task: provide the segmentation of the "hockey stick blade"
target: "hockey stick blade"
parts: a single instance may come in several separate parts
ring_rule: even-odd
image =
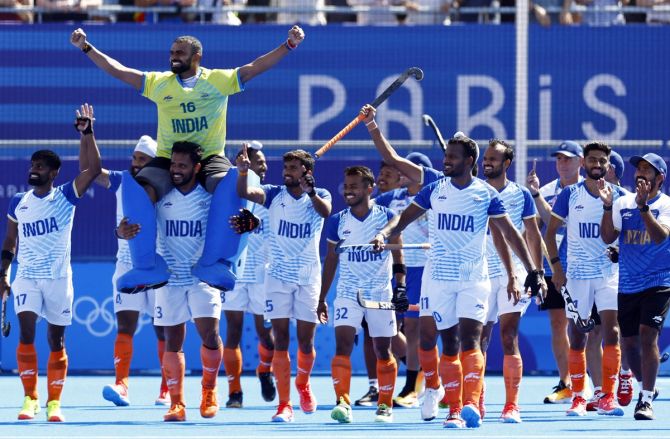
[[[424,124],[432,129],[437,140],[439,145],[443,152],[446,152],[446,143],[439,129],[434,121],[431,116],[427,114],[423,114],[422,117]]]
[[[376,301],[364,299],[362,296],[362,292],[359,290],[357,294],[357,300],[359,305],[364,308],[367,309],[390,310],[394,311],[398,308],[392,302]],[[410,304],[408,310],[409,311],[419,311],[419,306],[416,304]]]
[[[0,325],[3,337],[8,337],[10,333],[11,327],[11,323],[7,321],[7,315],[6,317],[7,309],[7,300],[10,294],[11,296],[11,290],[6,299],[2,301],[2,306],[0,314],[0,321],[1,319]]]
[[[575,324],[577,329],[581,332],[585,334],[589,332],[595,328],[595,322],[591,317],[587,320],[581,318],[577,309],[573,301],[566,288],[562,286],[561,292],[566,304],[566,309],[568,316],[572,319]]]

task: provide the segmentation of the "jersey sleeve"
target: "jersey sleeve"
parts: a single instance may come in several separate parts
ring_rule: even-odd
[[[109,181],[110,185],[107,189],[112,192],[116,192],[119,188],[121,184],[122,180],[122,171],[111,171],[110,169],[109,174]]]
[[[265,202],[263,205],[264,207],[269,208],[274,198],[278,195],[281,190],[281,186],[273,185],[262,185],[261,188],[265,193]]]
[[[8,208],[8,213],[7,215],[9,219],[15,223],[19,222],[18,221],[16,215],[16,209],[20,201],[26,193],[16,193],[12,198],[9,203]]]
[[[568,217],[569,209],[569,201],[572,190],[572,186],[564,190],[557,196],[556,201],[552,209],[552,215],[564,220]]]
[[[144,72],[143,84],[140,92],[142,96],[143,96],[156,103],[155,92],[158,84],[163,80],[173,74],[170,72]]]
[[[336,244],[340,239],[338,232],[340,220],[342,216],[342,212],[338,212],[336,215],[332,215],[328,218],[326,224],[326,237],[327,241]]]
[[[523,195],[524,205],[522,213],[522,218],[527,219],[532,218],[537,216],[537,209],[535,205],[534,201],[530,192],[527,188],[520,186]]]
[[[330,202],[332,202],[332,197],[329,191],[323,188],[315,188],[315,190],[318,196],[321,198]]]
[[[624,205],[624,201],[626,197],[620,197],[614,201],[612,211],[612,217],[613,225],[616,230],[620,231],[622,226],[622,221],[621,210]]]
[[[663,201],[660,205],[658,215],[656,219],[658,223],[667,227],[670,227],[670,206],[669,199],[665,197],[660,197]]]
[[[431,184],[445,176],[443,173],[433,168],[422,166],[423,172],[423,180],[422,184],[425,186]]]
[[[244,85],[239,77],[239,68],[234,69],[215,69],[211,70],[207,80],[223,95],[232,95],[244,90]]]
[[[78,205],[79,201],[83,194],[77,194],[74,184],[74,180],[73,180],[59,187],[62,192],[67,200],[73,205]]]
[[[427,210],[431,208],[431,203],[430,198],[434,189],[437,184],[433,183],[423,187],[417,194],[413,199],[412,203],[424,210]]]
[[[491,193],[491,198],[488,209],[487,214],[493,217],[499,217],[504,216],[507,212],[505,208],[501,198],[494,188]]]
[[[391,190],[381,194],[374,198],[373,200],[378,206],[389,207],[391,202],[393,199],[395,190]]]
[[[385,209],[388,222],[389,221],[397,215],[394,211],[388,208],[386,209]]]

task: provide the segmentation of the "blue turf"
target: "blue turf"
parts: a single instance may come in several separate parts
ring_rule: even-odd
[[[313,377],[312,388],[321,404],[316,413],[308,416],[300,411],[297,391],[293,390],[295,422],[288,424],[270,423],[276,405],[262,401],[257,377],[242,377],[245,409],[222,409],[214,419],[202,419],[199,414],[200,377],[188,377],[186,384],[187,422],[166,424],[161,419],[167,408],[154,406],[160,383],[159,377],[130,377],[130,407],[117,407],[102,398],[101,392],[104,385],[113,382],[113,377],[68,377],[63,394],[63,412],[67,422],[60,424],[48,424],[43,411],[32,421],[16,421],[22,400],[22,389],[17,376],[1,376],[0,381],[3,396],[0,400],[0,437],[35,438],[98,438],[139,437],[150,439],[223,437],[272,439],[300,437],[321,438],[336,437],[346,439],[358,437],[368,439],[375,435],[383,435],[383,439],[398,437],[408,438],[453,437],[482,438],[541,438],[562,439],[567,437],[592,439],[670,437],[670,378],[660,378],[656,384],[662,392],[654,404],[657,420],[644,422],[633,420],[633,403],[624,409],[624,417],[600,416],[592,412],[581,418],[567,418],[564,411],[570,406],[542,404],[542,400],[557,380],[544,377],[524,377],[521,387],[520,403],[523,424],[503,424],[497,421],[504,402],[504,386],[501,377],[487,377],[487,414],[480,429],[446,430],[441,427],[447,410],[441,410],[438,418],[430,422],[421,421],[419,409],[394,409],[394,424],[374,423],[375,408],[354,407],[354,424],[340,424],[330,419],[330,412],[336,400],[329,377]],[[352,398],[358,398],[368,390],[367,379],[354,376],[352,383]],[[219,377],[219,404],[224,405],[227,395],[225,377]],[[38,381],[42,404],[46,402],[46,381],[43,375]]]

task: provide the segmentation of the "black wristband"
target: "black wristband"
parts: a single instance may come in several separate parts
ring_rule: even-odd
[[[551,265],[555,265],[553,264],[560,262],[560,258],[558,257],[553,257],[555,258],[551,258],[550,263]]]
[[[538,193],[532,194],[532,198],[538,198],[540,196],[540,192],[536,192]]]
[[[317,194],[314,188],[312,188],[312,190],[307,193],[310,198],[312,198],[316,196]]]
[[[607,205],[603,204],[603,210],[606,211],[612,211],[613,207],[612,205]]]
[[[8,250],[2,250],[1,255],[1,259],[4,260],[8,260],[10,264],[13,260],[15,256],[15,254]]]
[[[639,206],[639,210],[641,213],[648,212],[650,210],[649,207],[649,205],[645,204],[644,206],[640,207]]]
[[[81,49],[84,54],[87,54],[92,48],[92,47],[87,41],[82,47],[82,49]]]
[[[406,264],[393,264],[392,267],[392,273],[395,274],[407,274]]]

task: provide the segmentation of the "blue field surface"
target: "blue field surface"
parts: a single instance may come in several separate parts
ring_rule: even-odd
[[[498,418],[504,402],[504,387],[502,377],[487,377],[487,414],[481,428],[474,430],[444,430],[441,425],[447,410],[441,410],[440,417],[432,422],[421,421],[419,409],[395,409],[393,424],[374,424],[374,408],[355,407],[353,424],[340,425],[330,419],[330,411],[335,400],[330,378],[325,376],[313,377],[312,385],[320,405],[316,414],[306,415],[299,411],[297,393],[293,394],[296,411],[294,424],[271,424],[270,419],[274,412],[274,404],[264,402],[260,396],[260,387],[255,377],[243,377],[244,409],[222,409],[214,419],[202,419],[199,414],[200,377],[188,377],[186,383],[187,422],[166,424],[161,419],[167,408],[154,405],[159,385],[159,377],[130,377],[130,407],[115,407],[101,398],[102,387],[113,381],[112,377],[73,376],[68,378],[63,395],[63,411],[67,421],[62,424],[46,423],[45,409],[32,421],[17,421],[16,417],[22,402],[20,380],[15,376],[2,376],[0,382],[3,396],[0,402],[0,438],[154,438],[158,439],[181,438],[318,438],[431,438],[456,437],[479,438],[621,438],[628,437],[651,438],[670,437],[670,378],[660,378],[657,384],[661,392],[654,406],[657,419],[653,421],[634,421],[633,416],[634,402],[626,408],[624,417],[612,418],[590,413],[584,418],[566,418],[565,411],[569,406],[543,404],[542,400],[556,382],[554,377],[523,377],[520,404],[524,423],[518,425],[498,423]],[[352,398],[360,397],[368,389],[365,377],[354,377],[352,381]],[[227,388],[224,377],[220,377],[219,404],[225,406]],[[40,377],[40,393],[46,397],[45,378]]]

